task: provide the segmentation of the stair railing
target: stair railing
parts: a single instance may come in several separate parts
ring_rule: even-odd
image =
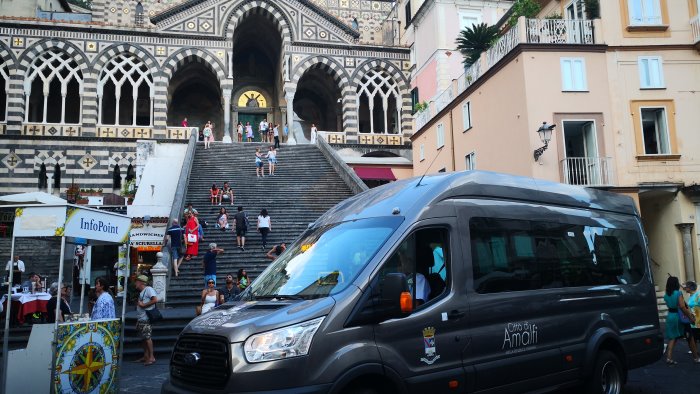
[[[326,158],[334,169],[348,186],[354,194],[358,194],[369,189],[367,185],[362,181],[352,168],[350,168],[340,156],[328,143],[321,135],[318,135],[316,139],[316,144],[322,153]]]
[[[163,240],[164,247],[162,248],[163,256],[162,260],[164,265],[168,268],[166,288],[169,288],[172,272],[172,260],[171,243],[165,243],[165,237],[167,237],[167,230],[171,225],[174,218],[180,220],[181,215],[184,210],[188,188],[190,176],[193,164],[198,133],[193,132],[189,139],[188,145],[173,201],[173,204],[169,216],[168,222],[166,226],[166,234]],[[179,224],[184,227],[184,222]]]

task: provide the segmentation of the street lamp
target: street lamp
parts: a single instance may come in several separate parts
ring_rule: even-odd
[[[544,122],[537,131],[541,140],[544,145],[534,151],[534,157],[535,161],[538,161],[540,157],[548,147],[548,144],[551,139],[552,133],[556,125],[551,125],[546,122]]]

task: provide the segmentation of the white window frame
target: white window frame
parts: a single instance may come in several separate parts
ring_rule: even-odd
[[[445,136],[444,125],[445,124],[441,123],[437,125],[436,130],[436,139],[437,149],[438,149],[442,148],[445,144]]]
[[[467,27],[471,27],[469,26],[463,25],[463,20],[466,18],[473,19],[476,21],[470,26],[479,25],[482,21],[482,16],[480,12],[475,10],[460,9],[458,13],[459,32],[463,31]]]
[[[471,129],[472,128],[471,115],[471,106],[470,101],[466,101],[468,102],[463,103],[462,107],[463,127],[463,131],[465,132]]]
[[[476,153],[477,152],[473,151],[465,155],[465,169],[468,170],[476,170]]]
[[[628,4],[628,9],[629,23],[634,26],[657,25],[662,25],[663,21],[661,9],[661,0],[627,0]],[[639,18],[634,17],[636,10],[639,14]],[[646,2],[651,2],[651,9],[647,9],[649,4]]]
[[[562,92],[583,92],[588,91],[586,72],[586,65],[585,58],[575,57],[562,57],[560,60],[560,67],[562,87]],[[575,70],[574,63],[579,61],[581,65],[582,75],[580,76],[581,86],[576,86]],[[571,77],[568,81],[567,79],[565,71],[567,68]]]
[[[425,146],[424,144],[420,144],[419,151],[419,161],[424,161],[425,159]]]
[[[673,154],[672,150],[668,117],[669,115],[668,110],[666,106],[642,106],[640,109],[639,118],[642,143],[644,151],[644,155],[654,156],[657,155],[666,155]],[[661,139],[660,131],[657,123],[656,133],[657,145],[658,143],[657,149],[660,153],[646,153],[646,145],[643,121],[644,123],[643,114],[644,110],[663,110],[665,124],[663,125],[665,129],[665,142],[668,149],[663,153],[661,148],[663,145]]]
[[[640,82],[640,89],[652,89],[665,88],[663,65],[663,60],[661,56],[638,56],[638,63]],[[652,62],[657,62],[657,75],[655,76],[652,72]],[[648,78],[648,84],[647,81],[647,76]]]

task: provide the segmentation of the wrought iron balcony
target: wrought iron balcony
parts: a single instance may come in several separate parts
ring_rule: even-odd
[[[611,157],[569,157],[562,160],[562,171],[565,183],[573,185],[590,186],[614,186],[613,173],[613,163]]]

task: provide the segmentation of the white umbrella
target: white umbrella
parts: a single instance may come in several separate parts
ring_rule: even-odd
[[[23,193],[0,196],[0,205],[21,204],[26,204],[33,203],[38,204],[61,205],[66,205],[68,201],[45,192],[26,192],[28,193]]]

